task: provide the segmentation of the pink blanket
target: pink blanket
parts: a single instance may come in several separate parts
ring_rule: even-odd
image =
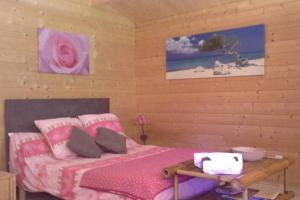
[[[17,175],[18,185],[29,191],[38,192],[45,191],[66,200],[109,200],[132,200],[137,198],[132,198],[119,194],[114,191],[103,191],[80,187],[82,175],[88,170],[106,166],[112,166],[118,162],[131,160],[165,152],[171,150],[166,148],[158,148],[154,146],[144,145],[139,145],[130,140],[127,145],[128,149],[128,154],[111,154],[107,153],[102,155],[101,159],[91,159],[79,158],[68,160],[58,160],[54,158],[45,140],[41,134],[36,133],[18,134],[10,134],[10,170]],[[193,178],[179,184],[179,191],[180,199],[189,199],[194,196],[202,194],[210,190],[216,186],[216,182],[207,179]],[[173,200],[173,188],[169,188],[157,194],[154,200]]]
[[[150,149],[145,155],[145,153],[141,156],[136,155],[126,156],[126,161],[124,158],[116,159],[112,165],[94,168],[84,173],[79,186],[95,189],[101,191],[110,191],[127,196],[133,199],[142,199],[147,200],[154,199],[155,195],[164,190],[173,186],[173,178],[167,179],[163,178],[162,173],[163,168],[177,163],[186,160],[193,158],[193,153],[197,151],[194,149],[174,149],[157,147],[159,148]],[[187,180],[187,177],[180,177],[179,181],[181,182]]]

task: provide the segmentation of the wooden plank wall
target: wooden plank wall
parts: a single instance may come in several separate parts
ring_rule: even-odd
[[[4,157],[4,134],[3,103],[4,99],[13,98],[70,98],[107,97],[111,98],[111,110],[119,116],[127,132],[131,137],[135,137],[136,128],[132,122],[135,116],[136,105],[135,101],[134,58],[135,25],[124,17],[109,8],[95,9],[83,4],[79,4],[80,0],[56,0],[46,1],[24,0],[19,1],[5,0],[0,0],[0,42],[1,46],[0,51],[0,167],[5,168]],[[91,70],[90,75],[86,76],[58,75],[59,74],[42,74],[37,72],[38,59],[37,48],[37,27],[45,27],[63,31],[88,35],[90,40],[90,56]]]
[[[137,108],[139,113],[144,113],[149,116],[151,123],[148,127],[149,137],[149,143],[154,144],[173,146],[200,147],[207,149],[226,149],[233,146],[259,146],[273,152],[285,152],[297,156],[297,165],[290,169],[290,182],[300,185],[300,166],[299,162],[300,144],[300,7],[300,0],[244,0],[228,3],[224,0],[224,4],[193,12],[179,14],[166,18],[137,24],[136,35],[136,71],[137,93]],[[218,78],[179,80],[165,80],[165,40],[170,37],[195,34],[240,27],[265,23],[266,31],[266,41],[265,45],[266,51],[266,72],[264,76],[257,76]]]

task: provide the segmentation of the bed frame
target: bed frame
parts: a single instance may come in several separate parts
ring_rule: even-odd
[[[38,130],[32,121],[39,119],[45,119],[61,117],[77,117],[78,115],[89,114],[109,113],[109,98],[93,98],[91,99],[15,99],[5,100],[5,128],[6,150],[6,165],[8,171],[9,169],[9,138],[8,133],[13,132],[38,132]],[[59,199],[48,195],[39,193],[34,195],[34,199]],[[26,199],[26,191],[19,187],[19,199],[21,200]]]

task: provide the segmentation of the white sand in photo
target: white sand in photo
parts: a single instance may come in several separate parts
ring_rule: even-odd
[[[181,70],[177,71],[169,72],[166,73],[166,79],[180,79],[201,78],[222,77],[235,76],[239,76],[260,75],[264,75],[264,58],[260,58],[262,59],[249,60],[249,63],[254,64],[249,66],[245,67],[238,68],[234,67],[235,63],[231,63],[225,64],[231,68],[229,68],[230,74],[224,75],[214,75],[214,70],[213,68],[209,69],[205,69],[204,67],[199,66],[195,68],[191,69]]]

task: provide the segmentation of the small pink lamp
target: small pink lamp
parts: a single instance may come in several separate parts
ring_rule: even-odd
[[[137,125],[141,125],[142,130],[142,134],[140,136],[141,141],[142,139],[143,144],[146,144],[147,136],[144,131],[144,125],[149,124],[149,120],[148,119],[145,115],[141,114],[139,115],[138,115],[135,121],[136,126]]]

